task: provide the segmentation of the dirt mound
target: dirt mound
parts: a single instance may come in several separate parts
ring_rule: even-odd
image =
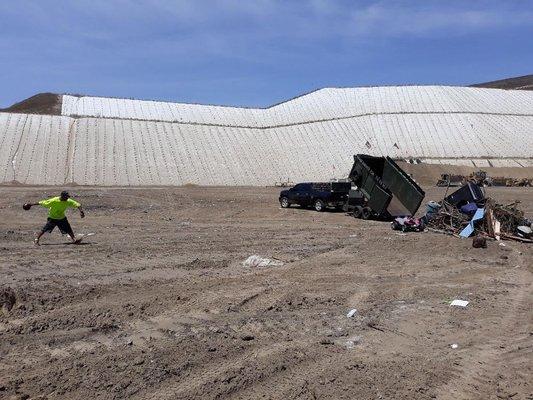
[[[13,307],[16,302],[16,297],[15,293],[11,287],[7,287],[5,288],[1,288],[0,291],[0,308],[4,308],[8,311],[10,311]]]
[[[36,114],[57,115],[61,115],[61,100],[62,96],[54,93],[40,93],[4,109],[0,109],[0,111],[5,112],[19,113]]]
[[[523,76],[505,79],[493,81],[471,85],[472,87],[489,88],[509,89],[528,90],[533,90],[533,74]]]

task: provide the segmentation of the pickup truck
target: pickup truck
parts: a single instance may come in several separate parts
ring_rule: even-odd
[[[312,207],[317,211],[323,211],[328,207],[341,209],[346,203],[351,186],[351,182],[309,182],[305,183],[299,183],[290,189],[281,191],[279,197],[279,201],[282,208],[287,208],[294,204],[304,207]]]

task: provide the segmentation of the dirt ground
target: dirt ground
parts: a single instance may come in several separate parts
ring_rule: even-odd
[[[57,194],[58,188],[0,187],[0,301],[4,303],[0,316],[0,398],[33,399],[256,399],[533,399],[532,246],[513,242],[489,242],[487,249],[472,249],[471,241],[429,232],[402,234],[392,231],[387,223],[356,220],[339,212],[319,213],[298,208],[280,209],[275,188],[157,188],[151,189],[71,188],[71,192],[84,204],[88,216],[82,220],[76,212],[69,218],[77,233],[96,233],[79,246],[71,245],[56,232],[43,238],[42,247],[32,245],[32,236],[45,221],[45,209],[22,210],[21,203]],[[488,192],[503,203],[519,198],[526,213],[533,217],[533,188],[499,188]],[[283,260],[284,265],[250,268],[241,265],[252,254]],[[425,200],[442,199],[443,189],[430,188]],[[471,302],[466,308],[450,307],[448,301],[460,298]],[[353,319],[346,316],[352,308],[358,309]]]

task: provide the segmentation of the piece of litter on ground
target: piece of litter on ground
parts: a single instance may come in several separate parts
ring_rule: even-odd
[[[351,238],[357,237],[357,234],[352,234],[348,236]]]
[[[451,344],[451,348],[453,349],[457,349],[459,347],[458,344],[454,343],[455,344]]]
[[[357,345],[361,344],[362,338],[359,336],[354,336],[350,338],[348,338],[348,339],[345,343],[346,348],[348,349],[352,349],[356,347]]]
[[[465,307],[469,304],[469,301],[461,300],[455,299],[457,300],[453,300],[450,304],[450,306],[454,306]]]
[[[357,309],[352,309],[347,313],[347,317],[350,318],[354,316],[357,312]]]
[[[280,266],[284,263],[280,261],[267,258],[261,257],[257,255],[253,255],[249,257],[241,264],[245,267],[257,267],[276,266]]]
[[[500,241],[499,246],[506,247],[505,243],[501,242]]]

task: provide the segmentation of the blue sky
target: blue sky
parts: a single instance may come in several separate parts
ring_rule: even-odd
[[[352,0],[222,0],[218,1],[196,0],[79,0],[73,1],[49,0],[19,1],[0,1],[0,108],[42,91],[227,105],[266,106],[321,87],[408,84],[468,84],[533,73],[533,1],[525,0],[452,0],[388,1]]]

